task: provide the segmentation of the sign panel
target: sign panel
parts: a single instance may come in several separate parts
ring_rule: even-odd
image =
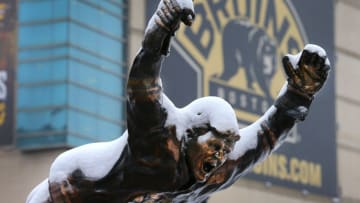
[[[0,0],[0,145],[4,145],[11,144],[13,140],[14,130],[14,77],[16,65],[17,39],[17,0]]]
[[[235,110],[240,126],[245,126],[257,120],[273,103],[278,93],[285,81],[285,74],[282,67],[281,58],[288,53],[298,53],[308,43],[318,44],[326,49],[331,62],[334,62],[333,9],[333,4],[325,0],[313,2],[282,0],[199,0],[195,1],[196,19],[192,27],[188,28],[182,25],[173,42],[173,49],[170,56],[164,64],[163,73],[163,81],[167,95],[179,106],[185,105],[198,97],[210,95],[223,97],[232,105]],[[262,164],[257,165],[247,177],[262,181],[268,181],[278,185],[284,186],[330,196],[337,196],[336,148],[335,139],[335,118],[334,71],[332,71],[326,86],[321,92],[312,105],[310,113],[306,121],[293,128],[287,143]],[[158,0],[152,0],[148,2],[147,20],[156,8]]]

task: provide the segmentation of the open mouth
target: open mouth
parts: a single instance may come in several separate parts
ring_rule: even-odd
[[[205,161],[202,168],[205,173],[209,173],[213,171],[217,166],[217,165],[216,161]]]

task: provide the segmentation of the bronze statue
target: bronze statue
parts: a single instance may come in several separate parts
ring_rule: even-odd
[[[154,202],[206,202],[211,194],[230,186],[256,163],[262,160],[278,147],[296,122],[304,120],[314,96],[325,83],[330,67],[325,51],[316,45],[307,45],[300,54],[284,56],[282,61],[288,79],[273,106],[257,121],[248,127],[239,130],[235,114],[229,103],[220,98],[214,97],[206,97],[198,99],[181,109],[176,107],[164,94],[160,77],[161,65],[169,50],[171,40],[181,23],[191,26],[195,16],[192,0],[162,0],[147,27],[141,49],[138,53],[131,68],[127,85],[127,120],[128,130],[119,138],[110,142],[96,143],[78,147],[63,153],[52,164],[49,177],[36,187],[28,196],[27,203],[116,203],[133,202],[137,203]]]

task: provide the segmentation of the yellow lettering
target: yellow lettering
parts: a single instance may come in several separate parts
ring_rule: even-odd
[[[6,107],[5,103],[0,103],[0,126],[2,126],[4,124],[6,115]]]
[[[261,174],[262,172],[262,167],[263,163],[259,164],[256,164],[253,169],[253,172],[256,174]]]
[[[321,187],[322,185],[322,169],[320,164],[316,164],[312,163],[309,167],[309,174],[310,178],[309,181],[310,185],[317,186],[317,187]]]
[[[313,163],[305,160],[301,160],[294,157],[289,160],[286,155],[280,154],[273,154],[260,164],[258,164],[252,169],[255,174],[267,176],[293,182],[298,183],[305,185],[309,185],[317,187],[322,187],[322,169],[320,164]]]
[[[268,168],[269,176],[276,177],[277,177],[277,155],[274,155],[274,154],[270,156],[268,160]]]
[[[0,3],[0,12],[1,10],[0,15],[0,20],[3,20],[5,15],[5,10],[7,7],[5,3]]]
[[[299,160],[296,158],[291,158],[290,163],[290,176],[292,181],[297,183],[299,181],[298,172],[299,164]]]
[[[302,160],[301,162],[300,160],[299,171],[299,178],[301,183],[306,185],[307,183],[308,185],[308,163],[306,161]]]
[[[287,168],[287,157],[283,155],[279,155],[278,160],[278,164],[279,168],[278,173],[278,177],[282,180],[286,179],[288,175]]]

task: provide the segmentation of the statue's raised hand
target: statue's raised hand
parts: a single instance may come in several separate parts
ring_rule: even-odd
[[[324,49],[316,45],[309,44],[305,46],[303,51],[296,55],[288,55],[284,56],[282,61],[287,78],[288,84],[291,89],[301,94],[310,98],[317,92],[318,92],[325,82],[327,78],[330,67],[330,63],[327,57],[326,53]]]
[[[156,16],[155,21],[157,24],[170,32],[174,32],[179,28],[180,22],[182,22],[187,25],[189,26],[192,24],[195,17],[193,2],[192,0],[162,0],[160,3],[156,12]]]

